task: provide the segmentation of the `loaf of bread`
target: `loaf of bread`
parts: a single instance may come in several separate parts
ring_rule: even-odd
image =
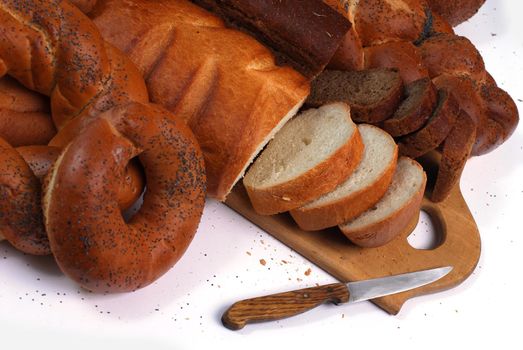
[[[345,15],[353,24],[351,36],[359,40],[348,40],[356,53],[363,50],[364,67],[368,68],[385,67],[398,69],[406,84],[418,79],[429,76],[441,83],[441,76],[451,76],[453,86],[458,81],[468,80],[471,86],[462,86],[453,89],[448,85],[444,87],[453,95],[470,96],[463,98],[455,96],[460,108],[466,110],[476,125],[476,139],[471,155],[480,155],[492,151],[505,141],[518,124],[519,116],[514,103],[503,90],[499,89],[486,70],[481,55],[468,39],[455,35],[451,27],[441,15],[449,19],[465,19],[464,13],[471,15],[480,7],[484,0],[467,0],[454,2],[435,0],[431,3],[437,11],[433,13],[425,2],[420,0],[398,1],[375,0],[369,1],[341,0],[325,0],[325,2]],[[494,90],[499,98],[497,104],[503,111],[503,116],[489,111],[481,91]],[[335,56],[334,64],[338,67],[343,67],[343,61],[349,62],[344,69],[351,69],[354,56],[346,51],[340,50]]]
[[[278,67],[270,51],[251,37],[236,30],[226,28],[222,20],[191,2],[183,0],[171,1],[133,1],[100,0],[90,14],[105,39],[125,52],[140,69],[144,77],[152,100],[164,106],[186,121],[197,137],[205,157],[209,196],[223,200],[243,174],[256,155],[283,125],[298,111],[309,92],[309,81],[289,67]]]
[[[288,64],[307,77],[312,78],[320,73],[329,62],[340,45],[351,25],[349,21],[336,11],[319,0],[310,1],[294,0],[190,0],[193,2],[209,10],[225,20],[229,26],[245,32],[253,36],[273,50],[280,65]]]

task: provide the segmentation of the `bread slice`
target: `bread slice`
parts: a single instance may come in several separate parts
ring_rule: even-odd
[[[386,193],[378,203],[371,209],[365,212],[354,220],[339,226],[342,232],[354,243],[359,246],[366,247],[376,247],[386,244],[399,234],[407,226],[414,216],[419,214],[421,201],[424,193],[426,182],[426,175],[422,167],[415,161],[406,157],[400,157],[390,186]]]
[[[397,146],[392,137],[386,132],[374,126],[361,123],[358,127],[364,146],[364,150],[362,160],[352,175],[334,190],[299,208],[289,211],[300,228],[304,230],[318,230],[344,223],[356,217],[374,205],[385,193],[390,185],[397,161]]]
[[[436,89],[429,78],[424,78],[414,81],[406,86],[406,97],[394,114],[392,118],[388,119],[383,122],[383,129],[395,137],[406,135],[416,131],[424,125],[431,115],[436,105],[437,97]]]
[[[350,106],[353,120],[357,122],[368,123],[377,123],[390,117],[397,108],[402,98],[403,92],[403,84],[398,71],[391,69],[379,68],[359,71],[346,71],[326,70],[319,75],[316,79],[311,82],[311,92],[305,104],[312,107],[318,107],[327,103],[340,101],[346,103]]]
[[[443,147],[441,160],[439,166],[435,185],[430,199],[435,202],[440,202],[446,199],[455,185],[459,180],[473,147],[476,136],[476,127],[473,119],[463,110],[461,110],[453,128],[444,142]]]
[[[259,214],[270,215],[296,208],[332,190],[339,184],[349,177],[361,160],[363,149],[362,141],[357,127],[351,120],[349,107],[342,103],[332,103],[317,109],[311,109],[303,112],[287,123],[276,135],[250,168],[244,178],[243,182],[254,208]]]
[[[438,90],[438,104],[431,116],[423,128],[416,132],[403,137],[398,144],[399,148],[399,154],[413,158],[419,157],[438,147],[445,139],[452,128],[454,122],[459,112],[459,108],[453,96],[444,90]]]

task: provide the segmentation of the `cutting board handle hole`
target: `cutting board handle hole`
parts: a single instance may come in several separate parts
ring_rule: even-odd
[[[444,238],[442,226],[443,226],[439,219],[438,215],[430,215],[428,211],[422,210],[421,209],[417,226],[407,238],[409,245],[418,250],[432,250],[438,248],[443,242]]]

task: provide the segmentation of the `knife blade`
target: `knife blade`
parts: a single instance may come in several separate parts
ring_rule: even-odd
[[[434,282],[445,276],[452,270],[451,266],[437,268],[360,281],[345,283],[337,283],[291,291],[239,301],[233,304],[222,316],[222,322],[224,326],[232,330],[238,330],[242,328],[248,323],[276,320],[296,315],[312,309],[326,302],[331,302],[337,304],[359,302],[402,292],[423,286]]]

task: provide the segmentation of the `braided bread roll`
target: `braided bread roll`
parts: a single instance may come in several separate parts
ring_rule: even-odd
[[[37,179],[19,153],[4,141],[0,139],[1,157],[8,157],[0,163],[8,169],[0,174],[0,196],[13,198],[1,203],[0,227],[7,227],[8,239],[22,249],[43,251],[47,242],[61,270],[86,289],[102,292],[129,291],[146,286],[161,276],[181,257],[194,236],[203,210],[205,195],[205,175],[202,155],[194,136],[183,122],[161,107],[149,104],[144,82],[138,70],[126,56],[103,40],[98,30],[88,18],[68,1],[5,1],[0,4],[0,74],[7,73],[28,88],[50,97],[52,117],[58,131],[57,137],[69,139],[45,178],[41,206]],[[125,186],[126,165],[137,156],[143,165],[147,181],[147,189],[142,207],[127,223],[123,218],[118,198]],[[80,125],[73,135],[69,125]],[[46,229],[30,230],[42,223]],[[66,136],[61,136],[62,130],[68,130]]]
[[[429,5],[423,0],[395,0],[391,1],[379,0],[364,1],[346,0],[324,0],[330,5],[338,10],[353,22],[353,29],[360,39],[365,68],[385,67],[398,69],[406,83],[429,76],[438,88],[443,88],[453,95],[458,102],[460,108],[466,111],[476,124],[476,138],[471,155],[480,155],[492,151],[504,142],[514,131],[520,119],[514,102],[507,93],[498,87],[486,70],[481,54],[468,39],[454,34],[451,27],[441,17],[431,12]],[[346,67],[342,66],[343,58],[337,57],[333,64],[336,68],[353,69],[353,56],[346,56]],[[486,94],[481,91],[489,91],[489,96],[498,96],[500,99],[484,98]],[[463,3],[445,2],[455,9]]]

